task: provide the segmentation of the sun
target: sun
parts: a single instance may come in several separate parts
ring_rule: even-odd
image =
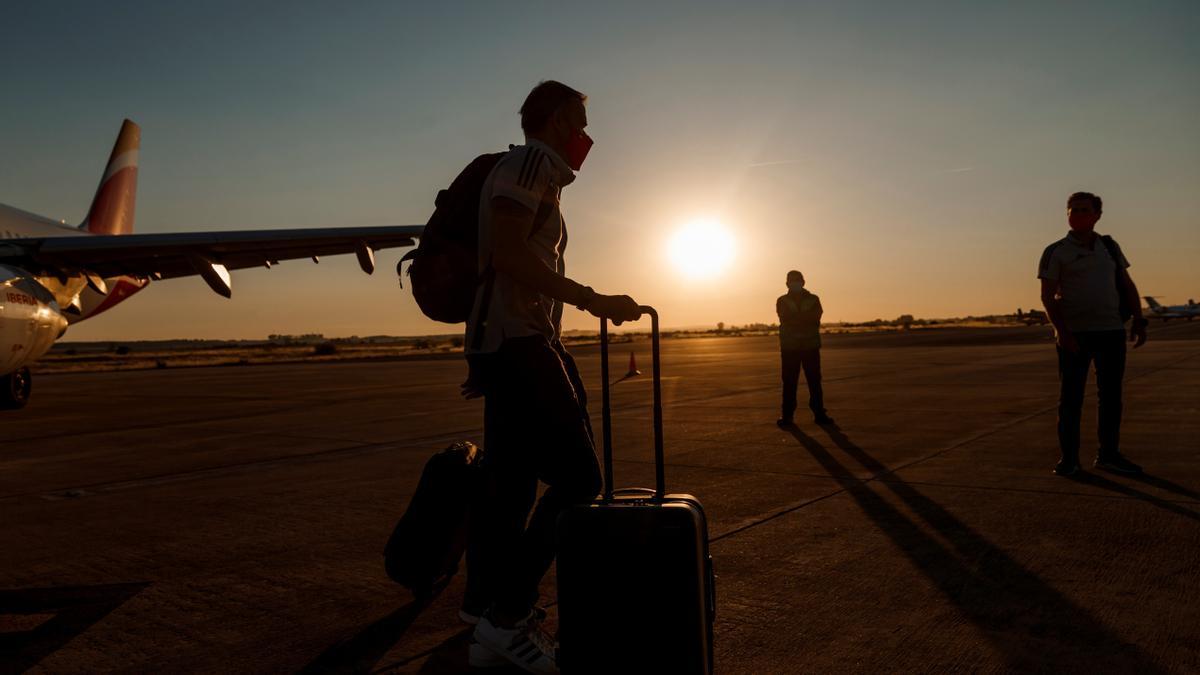
[[[690,221],[675,232],[668,244],[668,256],[675,268],[686,278],[692,280],[712,279],[721,276],[732,262],[736,253],[736,242],[731,233],[718,221],[710,219]]]

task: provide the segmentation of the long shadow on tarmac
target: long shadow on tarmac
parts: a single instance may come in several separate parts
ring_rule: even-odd
[[[301,671],[302,675],[313,675],[335,673],[358,673],[369,672],[400,639],[427,605],[420,602],[414,601],[392,612],[369,625],[354,636],[330,647]]]
[[[0,673],[20,673],[34,666],[146,588],[150,583],[138,582],[105,585],[7,590],[0,591],[0,615],[24,616],[33,620],[26,630],[0,631]]]
[[[1143,473],[1139,475],[1130,476],[1131,479],[1175,494],[1182,497],[1193,500],[1200,501],[1200,492],[1195,491],[1186,487],[1180,485],[1169,480]]]
[[[1098,474],[1081,471],[1070,479],[1081,484],[1094,486],[1145,501],[1157,507],[1200,522],[1200,513],[1183,507],[1174,502],[1160,498],[1124,484],[1113,481]],[[1183,496],[1187,496],[1186,489],[1164,480],[1151,476],[1127,476],[1129,478],[1175,492],[1165,485],[1173,486],[1185,491]]]
[[[927,496],[893,476],[876,482],[885,486],[940,535],[954,550],[949,550],[861,480],[845,478],[849,471],[821,443],[794,427],[790,431],[893,543],[979,630],[1003,658],[1008,668],[1017,672],[1098,670],[1109,672],[1160,673],[1164,671],[1135,645],[1128,645],[1089,612],[1069,600]],[[891,472],[833,425],[825,429],[836,446],[877,477]]]

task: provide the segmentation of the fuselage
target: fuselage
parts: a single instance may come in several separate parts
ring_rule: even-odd
[[[85,234],[76,228],[51,219],[0,203],[0,239],[29,238],[52,236],[71,236]]]
[[[1150,310],[1155,313],[1166,313],[1193,314],[1200,314],[1200,304],[1191,303],[1186,305],[1160,306]]]
[[[65,331],[69,321],[56,294],[37,277],[23,269],[8,265],[0,265],[0,347],[0,375],[22,367],[42,356]],[[52,236],[71,236],[72,229],[44,217],[0,204],[0,239],[15,239]],[[54,282],[62,287],[64,299],[70,279],[64,285],[56,278]]]
[[[6,374],[24,366],[42,356],[66,330],[68,322],[52,294],[23,270],[5,265],[0,265],[0,348],[0,375]]]

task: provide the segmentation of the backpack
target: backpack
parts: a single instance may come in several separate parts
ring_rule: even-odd
[[[481,274],[478,269],[478,240],[480,203],[483,186],[494,168],[508,151],[480,155],[464,168],[446,189],[440,190],[435,199],[435,210],[420,236],[418,246],[401,258],[397,265],[397,274],[402,276],[401,268],[406,261],[411,261],[408,271],[415,301],[426,316],[437,321],[454,324],[467,321],[475,301],[476,288],[482,284],[486,287],[481,314],[485,316],[491,293],[491,281],[495,275],[490,263]],[[535,215],[529,238],[533,237],[547,221],[552,212],[551,205],[545,199]]]
[[[415,300],[423,313],[429,318],[446,323],[460,323],[466,321],[474,303],[476,289],[483,277],[478,270],[478,240],[480,199],[483,186],[494,167],[508,153],[499,152],[480,155],[464,168],[447,188],[439,191],[435,199],[435,209],[420,237],[418,247],[407,253],[396,266],[398,275],[404,262],[411,261],[408,271]]]

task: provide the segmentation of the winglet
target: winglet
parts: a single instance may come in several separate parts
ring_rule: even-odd
[[[118,235],[132,233],[134,222],[140,140],[140,127],[129,119],[125,119],[122,126],[87,216],[78,228],[94,234]]]

